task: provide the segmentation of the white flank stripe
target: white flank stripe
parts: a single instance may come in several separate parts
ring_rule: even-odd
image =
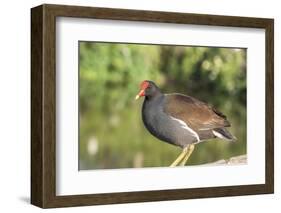
[[[182,128],[187,130],[193,134],[191,135],[194,135],[199,143],[200,140],[199,135],[192,129],[183,121],[179,119],[175,118],[171,116],[170,116],[172,120],[174,120],[180,123],[181,127]]]

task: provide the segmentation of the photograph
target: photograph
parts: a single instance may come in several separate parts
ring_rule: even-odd
[[[195,166],[226,166],[247,164],[247,77],[247,49],[236,47],[217,47],[159,44],[118,43],[87,41],[78,41],[79,55],[79,134],[78,143],[79,149],[79,170],[111,169],[132,168],[157,167]]]
[[[31,8],[31,80],[31,145],[30,150],[31,174],[30,203],[41,208],[50,208],[162,201],[267,194],[274,194],[274,19],[257,16],[243,16],[242,14],[222,15],[215,14],[215,8],[212,13],[196,13],[132,9],[66,5],[44,4]]]

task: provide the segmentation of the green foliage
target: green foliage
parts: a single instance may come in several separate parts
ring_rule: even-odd
[[[134,97],[138,92],[140,82],[146,79],[155,81],[164,92],[168,93],[177,92],[193,96],[214,106],[227,115],[232,124],[231,130],[238,139],[238,143],[232,144],[218,140],[209,141],[197,145],[188,164],[201,164],[224,158],[246,153],[246,51],[242,49],[175,46],[102,43],[80,42],[79,48],[80,65],[79,69],[80,85],[80,169],[135,167],[158,166],[167,166],[176,158],[180,151],[177,147],[164,143],[150,135],[144,127],[141,120],[141,101],[134,101]]]

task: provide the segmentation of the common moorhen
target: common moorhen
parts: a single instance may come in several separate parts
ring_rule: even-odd
[[[157,138],[168,143],[181,147],[183,150],[176,160],[169,166],[173,167],[179,165],[184,166],[194,149],[195,144],[199,143],[208,139],[219,138],[229,141],[234,141],[237,139],[225,128],[231,126],[225,115],[216,109],[203,102],[192,97],[180,94],[163,94],[153,81],[146,80],[141,83],[140,88],[141,89],[136,98],[137,99],[142,96],[145,96],[142,108],[142,116],[143,122],[148,131]]]

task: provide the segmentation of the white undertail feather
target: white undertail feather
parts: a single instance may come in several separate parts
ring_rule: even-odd
[[[215,136],[219,138],[225,139],[227,137],[225,137],[220,133],[213,130],[214,131],[212,131]]]
[[[192,133],[193,136],[194,134],[194,138],[195,136],[198,142],[200,141],[199,135],[192,129],[183,121],[179,119],[175,118],[171,116],[170,116],[172,120],[174,120],[178,122],[180,124],[181,128],[188,130],[191,134]]]
[[[213,134],[218,138],[224,139],[230,141],[236,141],[237,140],[233,135],[232,137],[234,138],[230,139],[232,138],[228,138],[222,134],[214,130],[212,130]]]

